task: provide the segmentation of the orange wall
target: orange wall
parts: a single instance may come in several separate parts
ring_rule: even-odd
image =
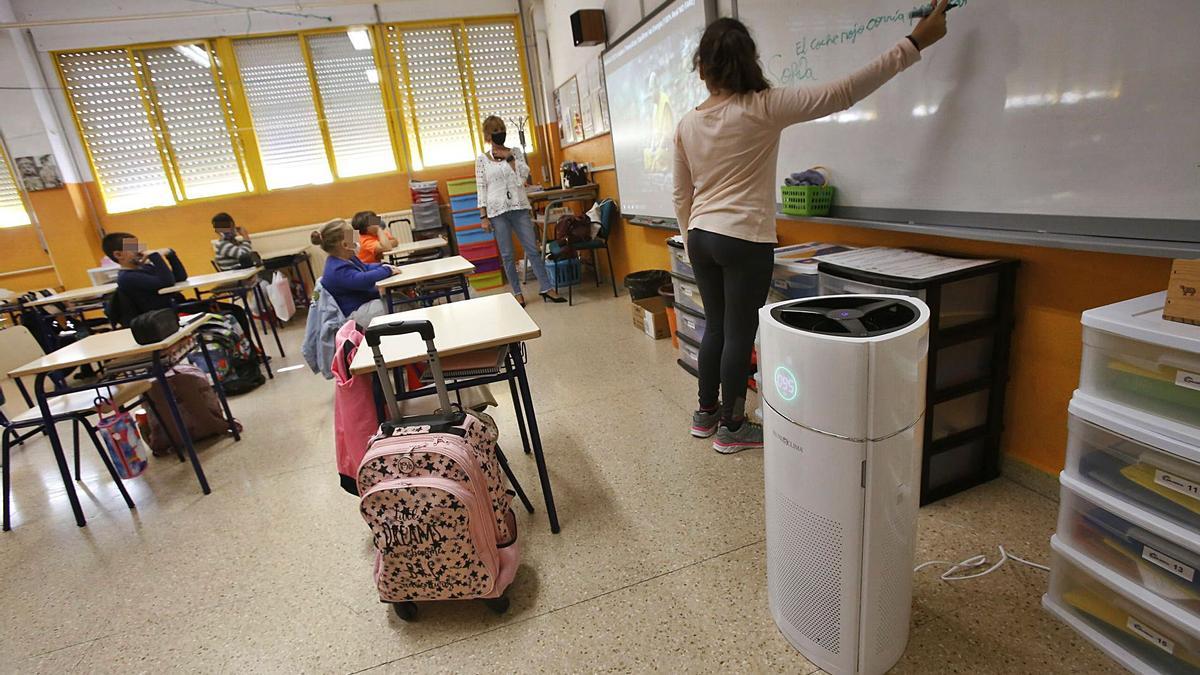
[[[1009,383],[1007,391],[1004,450],[1008,455],[1052,474],[1063,468],[1067,435],[1067,404],[1078,382],[1082,343],[1080,314],[1087,309],[1165,289],[1171,264],[1169,259],[1075,251],[899,233],[829,224],[780,220],[778,226],[781,245],[813,240],[864,246],[886,246],[916,248],[948,255],[1020,259]],[[664,241],[672,232],[633,225],[623,221],[612,237],[614,263],[620,277],[632,270],[655,268],[669,269],[669,258]],[[565,159],[611,166],[613,159],[611,141],[605,136],[562,149]],[[618,198],[613,171],[596,174],[602,197]]]

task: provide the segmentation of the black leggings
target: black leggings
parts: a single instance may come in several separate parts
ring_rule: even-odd
[[[711,408],[717,404],[719,392],[723,401],[721,411],[722,421],[727,423],[744,417],[745,396],[751,371],[751,356],[758,323],[758,310],[765,304],[773,272],[774,244],[752,242],[702,230],[690,230],[688,234],[688,252],[704,305],[706,327],[699,354],[699,403],[702,408]]]

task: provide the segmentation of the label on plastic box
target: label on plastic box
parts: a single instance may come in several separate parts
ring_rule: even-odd
[[[1142,558],[1167,571],[1190,582],[1194,580],[1195,572],[1193,568],[1177,560],[1150,547],[1143,547]]]
[[[1169,654],[1173,654],[1175,643],[1157,631],[1149,627],[1137,618],[1130,616],[1127,620],[1127,628],[1135,634],[1158,647]]]
[[[1155,483],[1159,485],[1193,498],[1200,498],[1200,483],[1195,482],[1181,477],[1175,474],[1164,471],[1160,469],[1155,469]]]
[[[1178,370],[1175,380],[1175,385],[1196,390],[1200,390],[1200,374],[1197,374],[1181,370]]]

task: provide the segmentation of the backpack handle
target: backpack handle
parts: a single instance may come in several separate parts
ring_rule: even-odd
[[[393,321],[368,327],[365,333],[364,340],[371,349],[377,373],[388,407],[389,416],[395,421],[400,421],[399,408],[396,399],[396,395],[380,346],[382,337],[417,333],[426,343],[428,358],[442,414],[449,419],[454,415],[434,339],[435,333],[432,323],[427,320]]]

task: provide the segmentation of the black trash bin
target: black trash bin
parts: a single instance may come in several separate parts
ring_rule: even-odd
[[[665,270],[644,270],[629,274],[624,279],[624,286],[629,289],[632,301],[656,296],[663,285],[671,283],[671,277],[669,272]]]

